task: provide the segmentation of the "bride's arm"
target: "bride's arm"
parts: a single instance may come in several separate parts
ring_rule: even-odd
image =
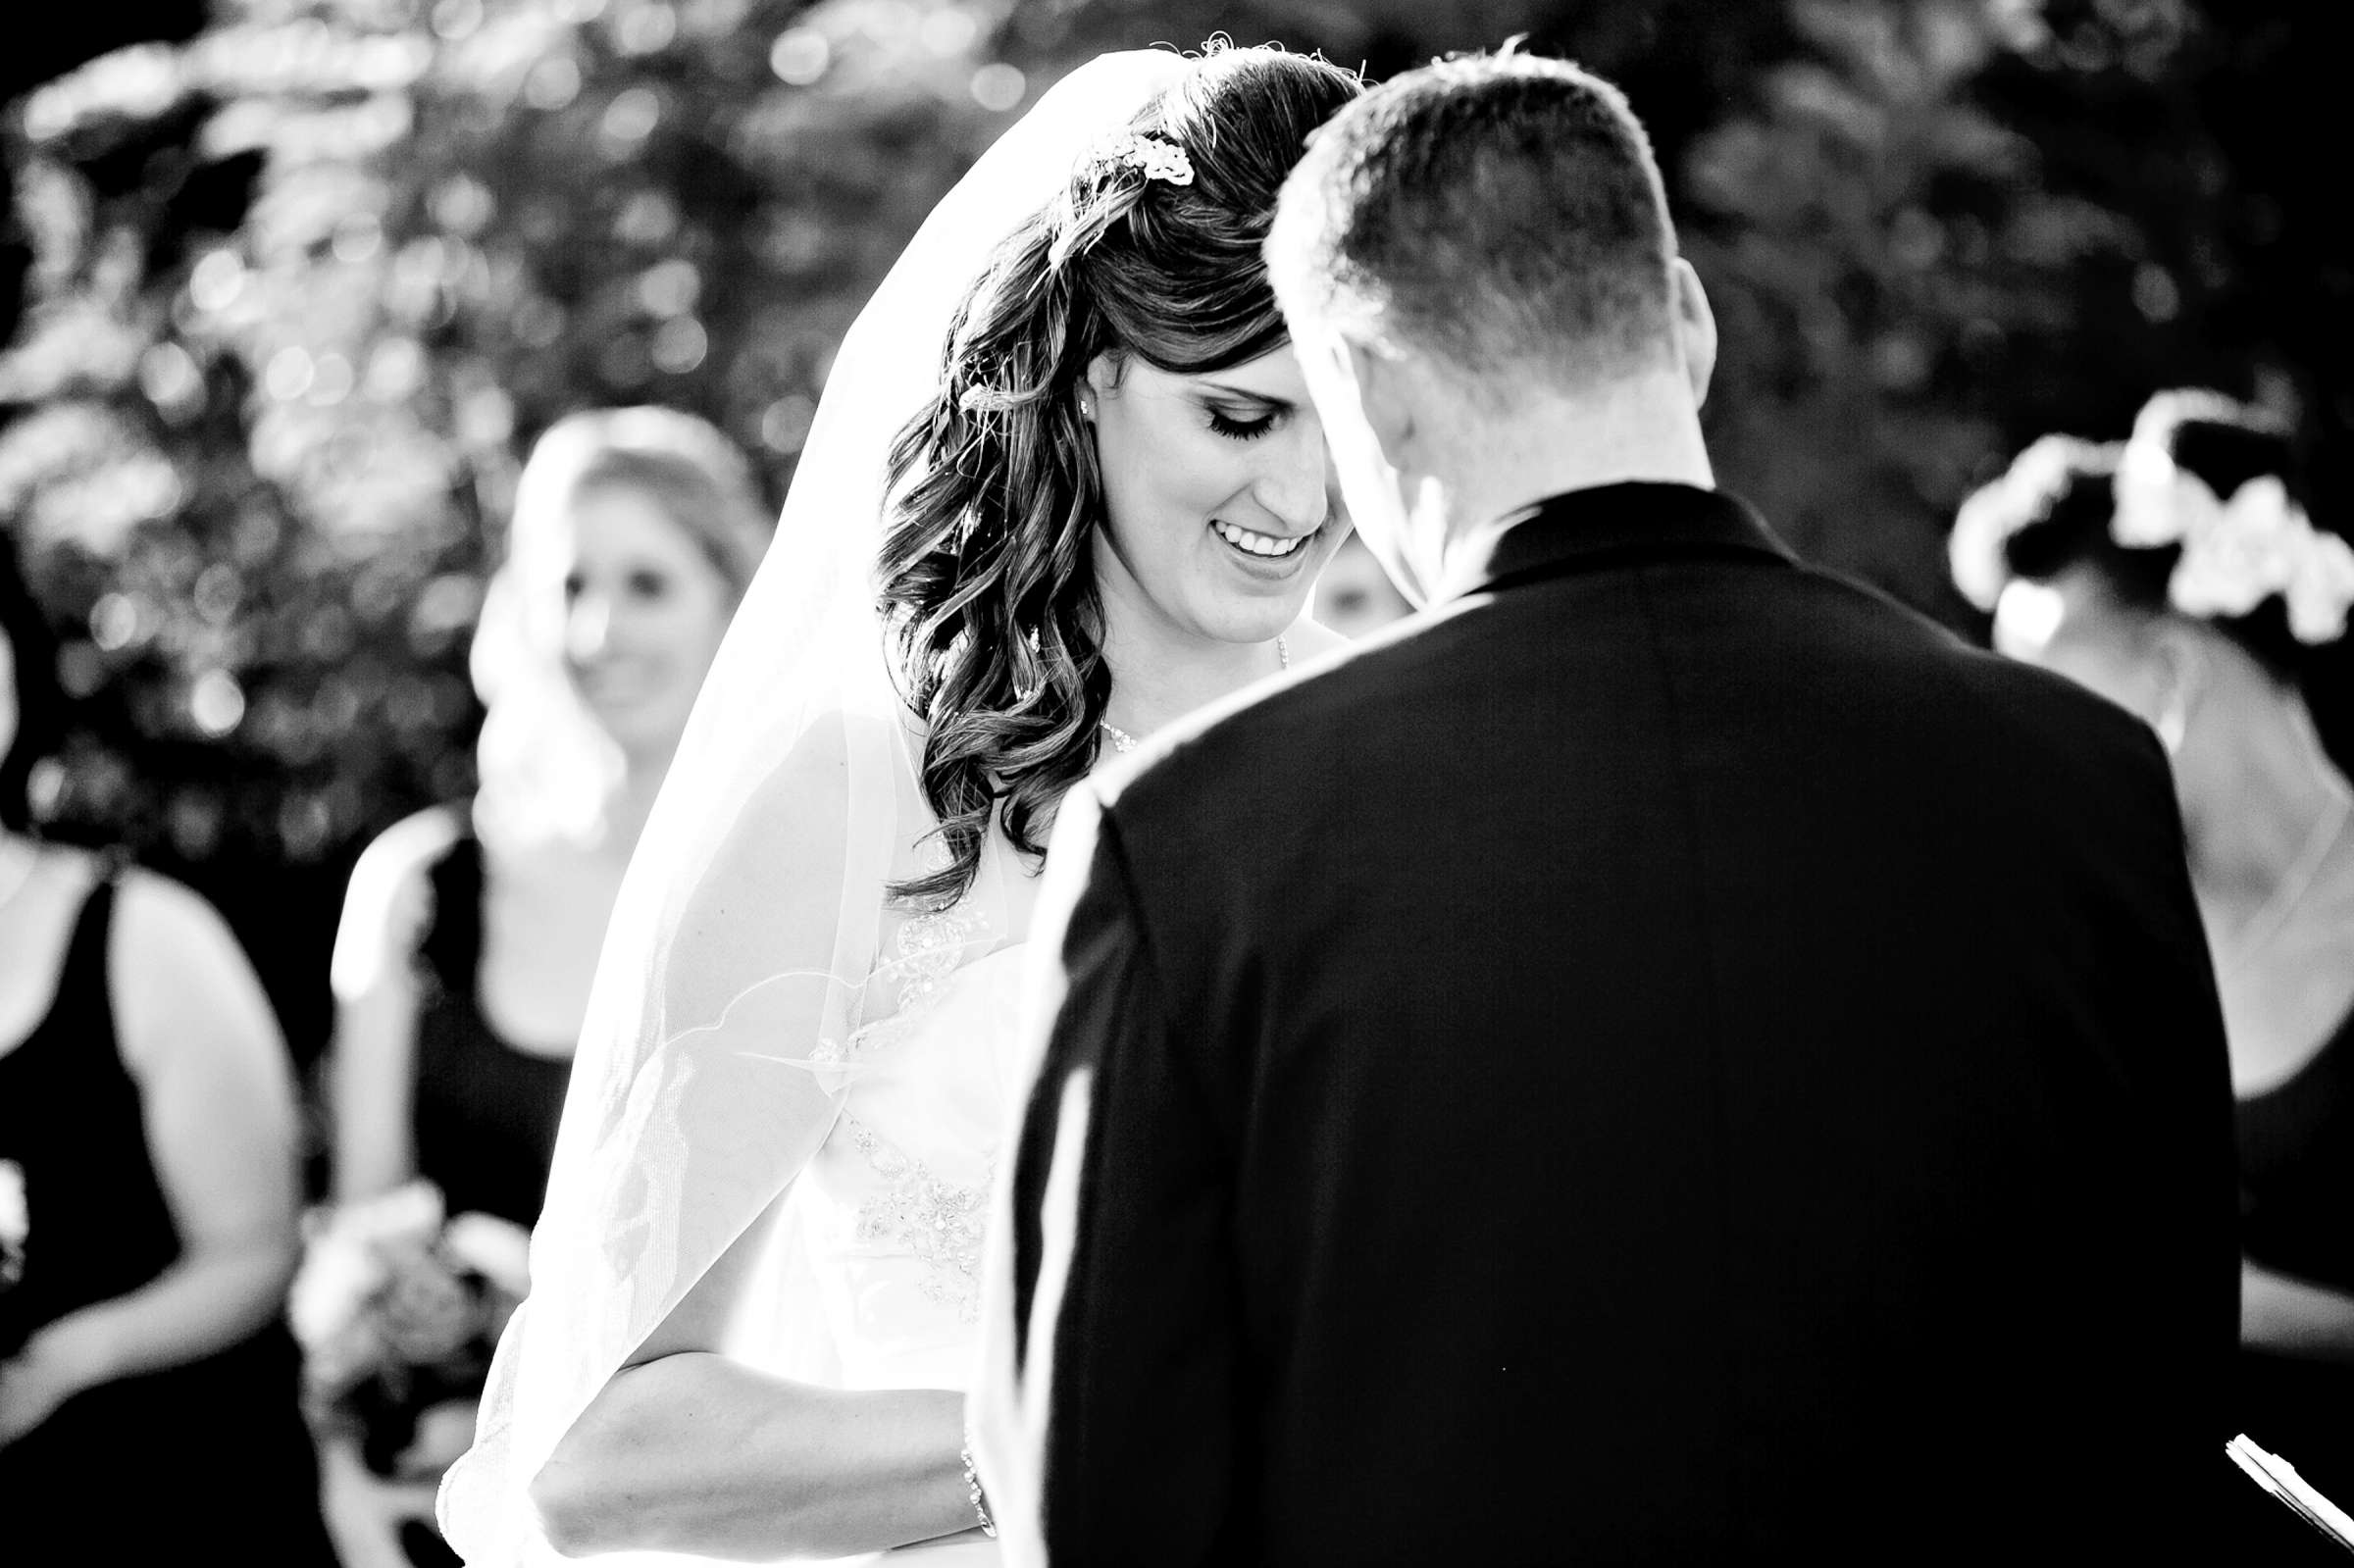
[[[872,1551],[970,1530],[977,1522],[962,1474],[963,1396],[947,1391],[841,1391],[797,1383],[759,1371],[717,1351],[776,1219],[774,1206],[687,1294],[633,1360],[606,1384],[530,1485],[531,1496],[548,1541],[566,1557],[626,1549],[653,1549],[749,1561]]]

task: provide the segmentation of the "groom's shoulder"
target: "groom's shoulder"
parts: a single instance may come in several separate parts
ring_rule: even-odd
[[[1879,587],[1838,572],[1809,565],[1789,575],[1799,593],[1814,600],[1800,609],[1817,628],[1845,624],[1845,654],[1858,680],[1884,684],[1891,700],[1910,702],[1962,738],[1974,738],[1990,755],[2024,763],[2034,754],[2073,754],[2099,768],[2156,763],[2164,775],[2164,755],[2146,722],[2072,679],[1985,648]]]
[[[1090,781],[1105,811],[1125,821],[1178,817],[1211,799],[1256,800],[1273,810],[1283,792],[1276,781],[1300,775],[1305,763],[1330,761],[1336,732],[1352,724],[1379,724],[1385,691],[1395,696],[1402,672],[1426,662],[1434,650],[1423,640],[1435,618],[1415,615],[1356,641],[1332,639],[1283,674],[1244,688],[1162,730],[1121,765]],[[1224,793],[1230,787],[1251,793]]]
[[[1813,594],[1817,626],[1830,625],[1845,672],[1829,701],[1885,718],[1880,743],[1931,759],[1952,786],[1987,803],[2024,803],[2049,832],[2106,838],[2119,830],[2155,834],[2169,858],[2178,855],[2179,816],[2172,769],[2154,732],[2142,719],[2066,676],[1983,648],[1877,587],[1815,566],[1789,574],[1801,594]]]
[[[1658,649],[1622,641],[1626,630],[1553,619],[1535,629],[1476,598],[1419,613],[1220,701],[1158,733],[1126,763],[1097,779],[1099,796],[1118,820],[1163,827],[1176,839],[1192,841],[1225,810],[1281,817],[1319,784],[1380,793],[1382,781],[1366,771],[1413,764],[1421,737],[1458,732],[1448,713],[1501,711],[1494,685],[1505,677],[1499,653],[1535,637],[1545,645],[1549,670],[1564,668],[1562,635],[1577,641],[1604,685],[1651,686],[1639,668]],[[1881,590],[1835,572],[1803,565],[1792,572],[1751,575],[1741,582],[1746,609],[1690,636],[1724,638],[1711,665],[1739,665],[1792,684],[1795,704],[1884,714],[1886,738],[1943,736],[1929,743],[1987,775],[2023,770],[2065,793],[2077,779],[2095,796],[2120,769],[2163,784],[2171,779],[2154,735],[2140,719],[2064,677],[1989,652]]]
[[[1874,625],[1886,663],[1919,666],[1931,683],[1975,694],[1985,705],[2046,722],[2056,735],[2072,735],[2096,748],[2153,749],[2154,739],[2146,723],[2072,679],[1971,643],[1949,628],[1877,587],[1834,572],[1809,567],[1797,575],[1851,603],[1860,619]]]
[[[1770,579],[1785,599],[1778,612],[1782,628],[1798,627],[1804,638],[1834,650],[1830,656],[1860,679],[1954,701],[1945,711],[1957,725],[1969,725],[1986,708],[2048,720],[2056,733],[2081,736],[2092,746],[2142,749],[2151,738],[2145,723],[2071,679],[1987,649],[1878,585],[1816,563],[1794,563],[1795,569]]]

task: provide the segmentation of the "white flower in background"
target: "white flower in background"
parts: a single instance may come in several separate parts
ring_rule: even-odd
[[[385,1260],[347,1230],[325,1231],[307,1246],[289,1291],[289,1321],[296,1340],[308,1349],[325,1345],[363,1312],[364,1304],[385,1285],[392,1271]]]
[[[440,1261],[422,1255],[407,1266],[396,1269],[374,1302],[383,1336],[394,1352],[413,1364],[432,1363],[456,1353],[476,1330],[477,1314],[465,1285],[451,1272],[428,1264]]]
[[[2130,443],[2118,471],[2112,535],[2119,544],[2138,549],[2177,544],[2182,552],[2169,582],[2169,602],[2181,613],[2202,617],[2244,617],[2277,593],[2283,600],[2292,633],[2307,646],[2325,643],[2343,635],[2354,599],[2354,547],[2335,534],[2317,530],[2277,476],[2260,476],[2241,484],[2227,500],[2220,499],[2203,480],[2179,468],[2166,451],[2147,443]]]
[[[289,1318],[297,1340],[311,1349],[325,1345],[368,1314],[369,1304],[391,1286],[405,1265],[429,1251],[440,1229],[443,1204],[437,1188],[419,1180],[373,1198],[316,1213],[289,1297]]]
[[[2300,569],[2303,538],[2312,531],[2289,503],[2284,486],[2274,477],[2249,480],[2226,504],[2220,504],[2202,481],[2183,473],[2178,481],[2185,498],[2180,509],[2193,519],[2182,539],[2182,555],[2170,582],[2169,596],[2175,608],[2189,615],[2238,617],[2250,613],[2277,591],[2284,593]]]
[[[2048,646],[2066,618],[2067,602],[2060,589],[2024,579],[2014,579],[2002,588],[1994,609],[1994,644],[1997,650],[2018,657],[2036,657]]]
[[[449,1220],[442,1239],[455,1260],[479,1273],[493,1286],[520,1298],[529,1291],[529,1233],[510,1220],[470,1210]]]
[[[1978,609],[1992,611],[2013,582],[2005,557],[2005,544],[2011,536],[2047,518],[2053,499],[2064,490],[2070,471],[2097,450],[2078,438],[2048,434],[2021,451],[1999,478],[1983,485],[1964,500],[1947,540],[1949,561],[1957,587]]]
[[[419,1178],[368,1200],[342,1206],[335,1214],[335,1225],[349,1226],[356,1236],[377,1244],[424,1246],[438,1233],[444,1217],[444,1202],[436,1186]]]
[[[2115,542],[2129,548],[2153,548],[2182,542],[2192,531],[2204,524],[2217,503],[2204,482],[2182,473],[2166,450],[2146,442],[2129,443],[2120,462],[2115,481],[2116,506],[2110,530]]]
[[[2292,633],[2307,646],[2337,640],[2347,630],[2349,609],[2354,607],[2354,547],[2339,535],[2314,531],[2305,558],[2283,591]]]

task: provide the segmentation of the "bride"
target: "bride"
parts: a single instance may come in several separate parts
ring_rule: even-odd
[[[1015,980],[1046,834],[1063,790],[1135,737],[1339,641],[1301,617],[1309,584],[1348,531],[1329,506],[1325,448],[1258,257],[1278,189],[1309,131],[1359,88],[1353,74],[1276,49],[1214,48],[1198,59],[1154,51],[1100,58],[1049,92],[937,209],[844,341],[769,557],[737,617],[622,890],[597,976],[532,1259],[535,1290],[502,1341],[474,1446],[443,1487],[444,1529],[475,1565],[618,1550],[746,1559],[863,1554],[923,1543],[947,1560],[994,1561],[987,1503],[963,1436],[983,1214],[1010,1083]]]

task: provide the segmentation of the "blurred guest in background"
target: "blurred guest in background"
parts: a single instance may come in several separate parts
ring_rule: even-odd
[[[1361,637],[1411,612],[1411,607],[1362,540],[1353,531],[1335,552],[1313,591],[1309,611],[1315,622],[1350,638]]]
[[[29,836],[27,772],[55,733],[63,708],[50,631],[0,537],[0,1524],[13,1561],[32,1543],[87,1542],[90,1560],[160,1563],[211,1547],[259,1563],[332,1563],[318,1508],[316,1474],[296,1399],[296,1355],[281,1312],[297,1246],[294,1091],[282,1038],[257,978],[219,915],[183,886]],[[127,1503],[95,1512],[110,1490]]]
[[[420,1175],[439,1188],[449,1212],[486,1212],[530,1226],[538,1211],[573,1048],[613,897],[708,666],[768,538],[767,515],[746,460],[708,423],[668,409],[639,408],[572,416],[537,443],[520,482],[507,561],[490,585],[473,664],[487,712],[480,745],[481,790],[472,802],[429,811],[390,828],[357,863],[337,938],[333,981],[338,1005],[333,1075],[333,1193],[340,1202],[368,1198]]]
[[[490,1215],[528,1229],[537,1217],[589,983],[621,878],[730,617],[767,543],[769,516],[745,457],[707,422],[677,411],[646,407],[575,414],[552,427],[536,446],[519,483],[506,559],[487,594],[472,662],[487,714],[479,746],[480,791],[471,801],[425,812],[392,827],[363,853],[352,876],[333,961],[337,1016],[330,1078],[333,1199],[344,1208],[378,1199],[386,1218],[360,1231],[397,1232],[423,1211],[396,1188],[420,1179],[438,1190],[430,1215]],[[329,1446],[333,1508],[348,1556],[370,1551],[368,1514],[386,1518],[416,1560],[450,1560],[427,1532],[433,1478],[471,1441],[473,1384],[429,1411],[382,1411],[358,1447],[372,1469],[411,1483],[384,1493],[353,1476],[346,1448]]]
[[[2046,436],[1963,507],[1950,545],[1956,582],[1994,617],[1997,648],[2070,676],[2147,720],[2171,755],[2228,1031],[2241,1155],[2244,1250],[2239,1424],[2342,1503],[2354,1498],[2354,788],[2325,748],[2299,677],[2345,633],[2354,591],[2354,549],[2309,520],[2288,431],[2261,413],[2209,392],[2172,391],[2152,398],[2122,446]]]

